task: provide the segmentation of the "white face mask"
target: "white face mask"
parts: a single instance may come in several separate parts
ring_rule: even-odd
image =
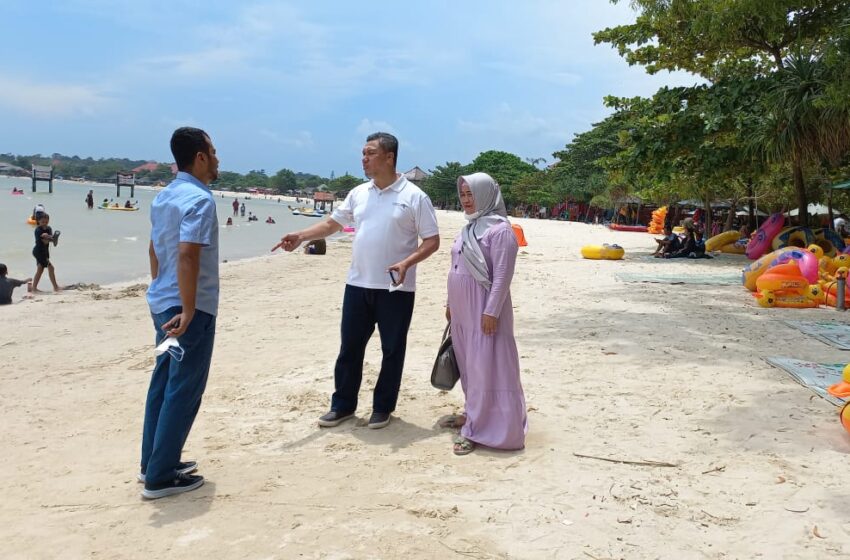
[[[184,349],[180,346],[177,338],[171,337],[167,337],[156,347],[154,353],[157,357],[167,352],[174,359],[179,362],[183,359],[185,353]]]

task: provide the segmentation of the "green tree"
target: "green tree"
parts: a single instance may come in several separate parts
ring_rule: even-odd
[[[328,190],[335,193],[343,191],[347,192],[366,181],[346,173],[347,174],[342,175],[331,180],[328,184]]]
[[[295,190],[297,187],[297,181],[295,173],[288,169],[285,168],[278,171],[274,176],[270,178],[269,183],[271,187],[279,192],[285,192],[291,190]]]
[[[768,109],[766,114],[758,119],[751,140],[755,150],[771,162],[790,162],[801,224],[808,225],[806,181],[804,175],[806,166],[824,161],[837,165],[850,148],[850,107],[830,106],[826,101],[830,70],[820,57],[808,55],[796,55],[789,58],[785,66],[772,77],[766,104]]]
[[[633,0],[632,5],[640,12],[634,23],[606,29],[594,34],[596,43],[610,43],[632,64],[642,64],[651,74],[660,70],[687,70],[712,81],[727,78],[758,80],[784,69],[789,52],[804,52],[808,56],[816,56],[835,43],[850,15],[850,2],[842,0]],[[797,200],[801,209],[800,220],[805,224],[808,219],[806,211],[808,198],[803,173],[803,158],[791,156],[791,163]],[[738,108],[745,111],[749,108],[742,106]]]
[[[506,203],[515,203],[517,198],[510,192],[514,185],[525,175],[537,173],[539,170],[532,165],[522,160],[519,156],[503,151],[490,150],[480,154],[466,167],[471,172],[485,172],[495,179],[500,186]]]
[[[651,74],[661,70],[687,70],[712,81],[723,74],[746,72],[753,76],[781,67],[791,47],[815,44],[826,44],[837,23],[845,21],[850,13],[850,4],[845,0],[631,0],[631,5],[640,12],[634,23],[608,28],[593,34],[596,43],[608,43],[616,47],[629,63],[643,65]],[[616,4],[623,0],[610,0]]]
[[[458,162],[448,162],[444,165],[439,165],[430,171],[430,175],[426,177],[422,184],[423,191],[429,196],[433,203],[439,207],[446,208],[456,208],[458,203],[457,188],[457,181],[460,176],[468,173],[467,168]]]

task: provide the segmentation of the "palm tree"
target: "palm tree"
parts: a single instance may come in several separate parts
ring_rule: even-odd
[[[804,166],[809,163],[819,163],[825,160],[836,162],[845,154],[850,146],[850,112],[847,108],[828,104],[826,93],[830,81],[829,70],[819,56],[807,56],[799,53],[786,59],[785,65],[772,76],[767,95],[767,113],[763,115],[750,140],[755,150],[768,162],[790,162],[800,216],[800,224],[808,226],[807,197],[804,173]]]

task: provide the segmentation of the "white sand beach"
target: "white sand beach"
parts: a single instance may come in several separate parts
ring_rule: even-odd
[[[460,409],[460,387],[443,394],[430,387],[429,375],[443,326],[450,243],[464,221],[459,213],[439,212],[443,247],[419,267],[419,283],[399,407],[389,427],[371,431],[364,426],[381,357],[377,334],[368,348],[358,421],[320,430],[315,421],[328,407],[339,340],[340,309],[351,245],[345,241],[329,245],[328,255],[280,254],[222,265],[222,296],[214,358],[204,402],[183,456],[198,461],[207,484],[195,492],[152,502],[142,501],[136,478],[144,401],[153,360],[153,330],[141,286],[116,286],[94,292],[67,292],[1,308],[0,387],[2,509],[0,513],[0,558],[127,559],[175,558],[438,559],[847,558],[850,552],[850,437],[838,424],[837,409],[762,360],[777,355],[824,362],[850,361],[849,355],[790,329],[779,320],[812,318],[848,322],[850,318],[831,309],[761,309],[741,286],[626,283],[615,278],[617,273],[728,277],[738,274],[746,259],[725,254],[715,260],[670,262],[650,258],[652,236],[574,223],[518,219],[530,244],[521,250],[512,290],[530,430],[522,452],[477,451],[463,458],[451,454],[452,431],[437,428],[439,419]],[[616,241],[627,249],[625,262],[581,260],[581,245]]]

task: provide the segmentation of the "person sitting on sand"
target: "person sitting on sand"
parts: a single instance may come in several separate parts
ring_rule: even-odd
[[[109,206],[109,202],[108,199],[104,198],[101,204],[101,207],[106,208]]]
[[[713,258],[705,253],[705,245],[697,226],[691,218],[686,218],[683,223],[685,230],[685,235],[681,246],[677,251],[665,255],[665,258],[675,258],[708,259]]]
[[[125,203],[124,208],[127,209],[132,209],[133,207],[133,206],[132,202],[128,199]]]
[[[269,216],[266,221],[267,224],[274,224],[276,223],[274,219],[270,216]]]
[[[228,226],[232,226],[233,224],[232,217],[228,217],[225,225]]]
[[[680,248],[680,241],[678,235],[672,232],[672,227],[669,225],[664,225],[664,237],[655,240],[657,244],[657,248],[653,254],[654,257],[664,257],[664,255],[675,252]]]
[[[7,277],[8,270],[6,264],[0,264],[0,305],[5,305],[12,304],[12,298],[13,290],[18,287],[27,284],[32,281],[32,278],[28,278],[24,280],[18,280]]]

